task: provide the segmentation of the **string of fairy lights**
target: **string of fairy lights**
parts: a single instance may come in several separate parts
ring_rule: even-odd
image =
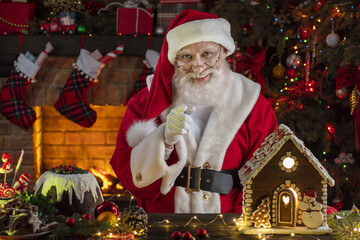
[[[146,229],[149,229],[163,227],[167,229],[171,227],[179,229],[184,229],[184,228],[189,230],[193,228],[206,227],[212,224],[219,224],[219,222],[228,229],[232,229],[241,232],[241,227],[244,226],[243,216],[239,214],[239,218],[233,218],[231,223],[226,221],[223,214],[216,214],[212,219],[205,222],[200,219],[197,215],[189,216],[189,220],[184,220],[184,223],[180,225],[174,221],[167,218],[159,220],[149,224]],[[125,196],[129,197],[130,195],[129,206],[131,206],[131,203],[135,198],[130,191],[126,190],[121,194],[113,195],[109,200],[114,199],[112,198],[116,197],[120,198]],[[262,240],[269,239],[274,236],[274,233],[268,234],[259,233],[254,236]],[[294,239],[304,236],[300,234],[291,233],[289,234],[284,234],[282,235]],[[321,240],[314,236],[307,235],[308,239]],[[138,232],[133,232],[133,234],[139,236]],[[111,238],[111,233],[106,236]],[[146,237],[146,235],[142,234],[141,237]],[[120,221],[121,216],[117,219]],[[207,237],[211,239],[211,235]],[[353,230],[357,232],[357,229]],[[101,234],[99,232],[99,237]],[[360,232],[360,225],[359,230]]]

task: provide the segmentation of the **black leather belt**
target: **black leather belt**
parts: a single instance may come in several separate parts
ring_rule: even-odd
[[[189,165],[184,167],[182,171],[175,181],[175,186],[180,186],[185,188],[188,193],[201,190],[212,192],[216,192],[222,194],[226,194],[230,193],[231,189],[240,186],[240,180],[238,176],[238,169],[224,170],[218,171],[207,169],[201,169],[201,167],[196,167]]]

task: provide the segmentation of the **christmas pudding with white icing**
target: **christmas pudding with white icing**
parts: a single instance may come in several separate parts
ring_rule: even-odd
[[[103,201],[101,189],[94,175],[83,169],[73,166],[64,166],[60,165],[59,167],[51,168],[40,176],[40,177],[36,182],[34,190],[34,195],[36,196],[40,194],[46,196],[51,196],[51,200],[58,210],[58,213],[63,215],[70,216],[75,213],[84,214],[86,213],[92,215],[94,214],[94,210],[97,205]]]

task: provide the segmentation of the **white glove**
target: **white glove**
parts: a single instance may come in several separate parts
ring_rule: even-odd
[[[169,145],[173,145],[179,140],[181,135],[183,135],[187,133],[191,127],[193,120],[190,115],[195,111],[195,107],[191,107],[189,108],[184,104],[178,106],[173,108],[167,116],[166,119],[166,126],[164,135],[165,143],[165,144]]]

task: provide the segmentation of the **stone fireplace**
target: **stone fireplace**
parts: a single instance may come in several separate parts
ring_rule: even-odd
[[[60,164],[67,165],[74,165],[86,169],[96,167],[104,170],[108,173],[113,174],[109,161],[115,148],[117,133],[126,108],[123,104],[140,74],[143,66],[143,57],[133,56],[119,56],[102,69],[98,82],[88,92],[86,98],[87,103],[97,112],[97,119],[94,125],[88,129],[78,125],[59,114],[53,106],[60,94],[60,90],[65,83],[72,70],[72,63],[76,61],[76,57],[57,57],[49,56],[36,76],[37,83],[31,83],[24,102],[35,110],[37,119],[31,129],[23,129],[12,123],[0,114],[0,144],[1,154],[8,151],[13,157],[15,165],[22,149],[25,150],[23,163],[18,173],[28,172],[33,177],[27,192],[32,192],[35,181],[45,171]],[[7,78],[0,78],[0,88],[5,82]],[[7,179],[13,179],[10,173]]]

